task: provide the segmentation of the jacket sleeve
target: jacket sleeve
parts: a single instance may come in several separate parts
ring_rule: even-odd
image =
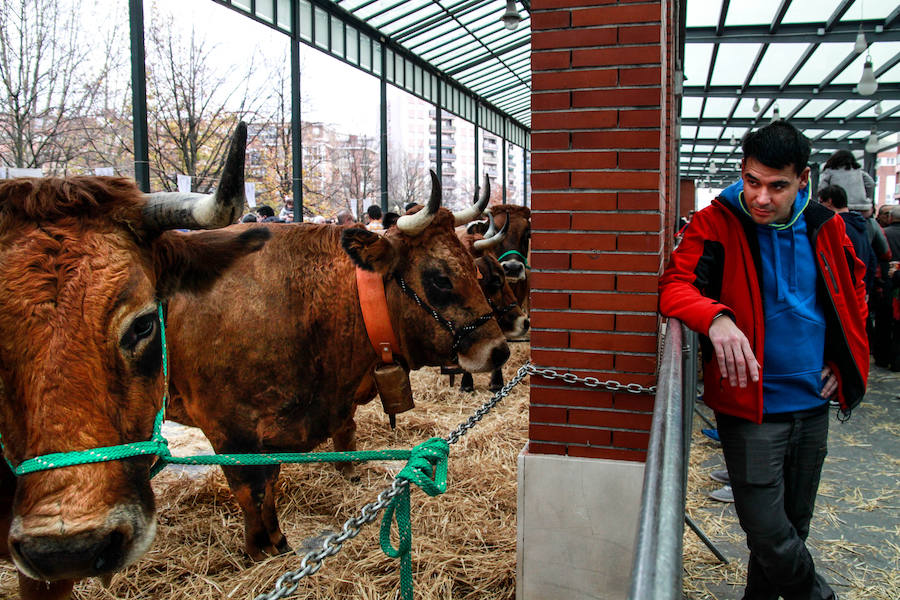
[[[865,171],[861,171],[865,193],[867,199],[872,199],[875,188],[875,182],[873,178]]]
[[[682,241],[673,253],[659,283],[659,309],[663,316],[678,318],[690,328],[703,335],[707,334],[713,317],[724,312],[734,318],[733,310],[718,301],[721,291],[724,262],[723,244],[716,237],[711,228],[708,209],[696,213],[690,224],[685,228]]]
[[[892,259],[890,247],[883,230],[880,225],[873,217],[868,217],[867,222],[872,232],[872,236],[871,243],[877,259],[885,261]]]

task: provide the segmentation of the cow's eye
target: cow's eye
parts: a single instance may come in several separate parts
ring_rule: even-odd
[[[431,282],[434,287],[439,291],[444,292],[448,292],[452,291],[453,287],[452,281],[447,276],[440,274],[436,274],[431,278]]]
[[[491,293],[495,293],[501,289],[502,283],[499,277],[495,275],[490,278],[488,287]]]
[[[154,313],[149,313],[138,317],[134,320],[126,332],[121,341],[122,346],[129,351],[133,351],[141,341],[152,336],[154,334],[157,324],[157,315]]]

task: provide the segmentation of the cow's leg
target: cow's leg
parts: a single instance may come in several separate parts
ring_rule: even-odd
[[[356,406],[354,405],[351,414],[341,426],[332,435],[332,439],[335,451],[341,452],[356,451],[356,432],[357,426],[354,418]],[[355,463],[345,462],[343,463],[335,463],[335,467],[342,476],[352,481],[358,481],[359,477],[356,472]]]
[[[279,464],[249,467],[221,467],[230,487],[243,511],[245,534],[245,549],[252,559],[256,560],[290,551],[290,547],[280,529],[276,513],[274,488],[280,468]]]
[[[502,370],[501,368],[496,368],[492,373],[489,390],[493,392],[497,392],[501,390],[504,384],[504,380]]]
[[[21,573],[18,573],[20,598],[23,600],[69,600],[74,584],[74,580],[62,580],[51,582],[43,582],[34,580],[27,577]]]
[[[474,392],[474,385],[473,378],[472,374],[468,372],[464,372],[462,376],[461,381],[460,390],[464,392]]]

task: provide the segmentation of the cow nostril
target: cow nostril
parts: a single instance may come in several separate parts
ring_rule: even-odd
[[[103,572],[117,567],[123,554],[123,548],[125,537],[121,531],[114,530],[107,536],[105,541],[96,553],[94,561],[94,569],[98,572]]]
[[[526,318],[523,323],[524,331],[528,331],[530,327],[530,320]]]
[[[495,368],[502,366],[506,362],[510,355],[508,344],[504,343],[503,344],[494,348],[491,353],[491,360]]]

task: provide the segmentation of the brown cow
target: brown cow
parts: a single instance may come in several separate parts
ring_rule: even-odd
[[[196,292],[206,288],[239,257],[258,250],[269,236],[268,230],[214,231],[187,236],[170,228],[214,228],[229,224],[239,215],[244,203],[243,167],[246,124],[239,124],[216,195],[166,194],[144,196],[131,180],[108,177],[76,177],[65,179],[13,179],[0,184],[0,423],[5,456],[14,466],[32,457],[149,440],[163,394],[162,347],[156,304],[177,291]],[[67,598],[77,578],[109,575],[138,559],[149,548],[155,534],[154,501],[148,477],[152,456],[38,471],[16,478],[4,463],[0,471],[0,552],[11,555],[20,573],[20,594],[27,599]]]
[[[503,242],[495,248],[494,252],[503,267],[507,278],[520,306],[528,313],[528,299],[529,291],[527,258],[529,254],[530,236],[530,209],[522,206],[504,204],[491,206],[489,210],[494,217],[498,227],[503,227],[505,223],[509,221],[509,230]]]
[[[529,320],[518,304],[517,300],[505,276],[504,270],[492,252],[505,238],[508,228],[508,222],[497,232],[493,217],[489,213],[490,227],[484,234],[474,233],[474,227],[470,227],[470,231],[459,229],[457,234],[463,244],[473,255],[480,274],[479,284],[492,309],[501,329],[508,340],[518,339],[525,335],[530,325]],[[502,369],[498,367],[492,371],[489,387],[490,391],[499,391],[503,386]],[[472,374],[467,371],[462,371],[460,391],[471,392],[475,390]],[[489,190],[486,178],[485,190]]]
[[[461,245],[454,231],[457,216],[440,207],[440,183],[432,172],[432,197],[427,209],[402,218],[381,236],[362,227],[298,224],[273,226],[271,240],[261,252],[242,260],[208,292],[199,296],[174,298],[169,307],[173,383],[179,399],[168,416],[180,422],[201,427],[217,453],[310,451],[331,436],[336,450],[354,450],[356,404],[368,402],[377,394],[372,370],[381,362],[368,339],[359,302],[355,274],[356,266],[382,274],[389,317],[401,347],[394,350],[396,360],[409,369],[444,364],[458,353],[459,362],[472,371],[488,371],[507,361],[509,349],[477,282],[473,258]],[[272,467],[224,467],[224,472],[245,516],[245,551],[255,559],[290,549],[279,527],[273,491],[280,468]]]

